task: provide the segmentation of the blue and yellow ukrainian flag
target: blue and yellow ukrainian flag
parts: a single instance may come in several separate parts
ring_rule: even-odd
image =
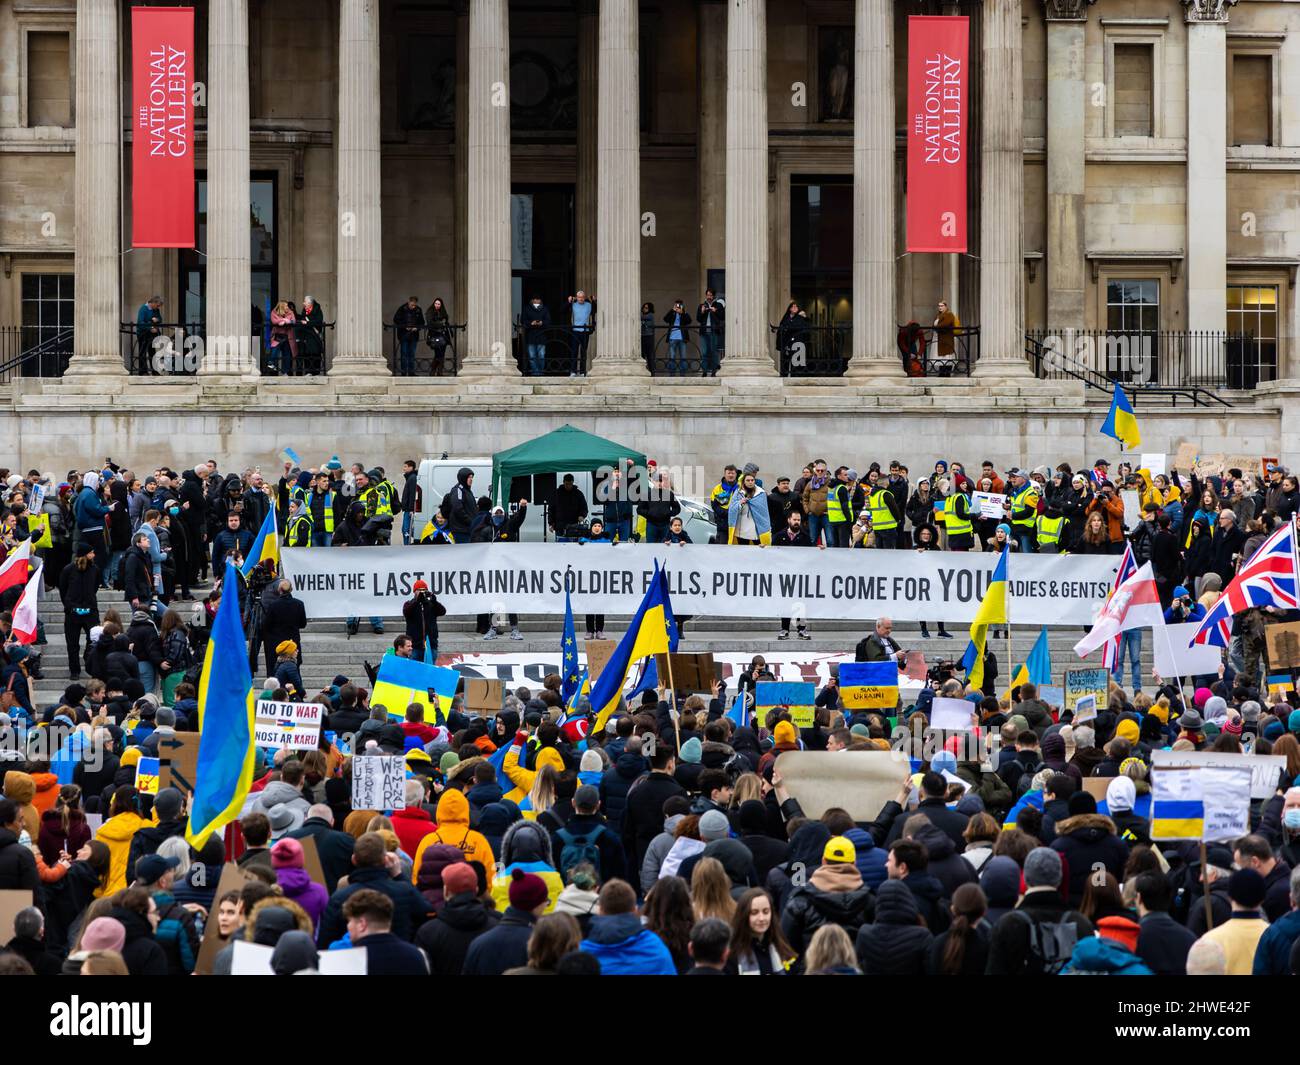
[[[989,625],[1008,625],[1007,602],[1007,574],[1009,547],[1004,547],[991,576],[991,580],[970,630],[970,641],[963,658],[962,664],[967,674],[967,684],[979,689],[983,684],[984,659]]]
[[[648,656],[670,652],[669,620],[672,616],[666,582],[656,560],[654,577],[626,632],[591,688],[590,701],[597,716],[592,730],[599,735],[618,705],[627,676],[632,664]]]
[[[246,579],[261,561],[271,558],[275,563],[278,571],[280,558],[279,553],[279,540],[275,507],[271,505],[240,571]]]
[[[1025,663],[1017,665],[1004,696],[1009,696],[1011,690],[1026,683],[1031,683],[1037,686],[1051,685],[1053,677],[1047,626],[1042,626],[1039,636]]]
[[[771,524],[767,498],[764,492],[760,490],[751,497],[746,497],[743,490],[731,492],[728,507],[728,544],[735,543],[737,526],[742,510],[742,503],[747,503],[750,516],[754,522],[757,539],[762,546],[770,546],[772,539]]]
[[[1110,410],[1100,430],[1104,434],[1120,442],[1122,448],[1135,449],[1141,445],[1141,437],[1134,410],[1118,382],[1113,382],[1114,390]]]
[[[897,707],[899,698],[899,671],[896,661],[888,661],[855,663],[844,662],[839,665],[838,677],[840,697],[845,707],[851,709],[887,709]]]
[[[579,659],[576,641],[576,634],[569,590],[566,585],[566,606],[562,637],[562,686],[561,695],[565,706],[570,706],[579,688]]]
[[[245,637],[240,615],[233,562],[227,561],[223,586],[231,592],[222,596],[212,627],[198,689],[200,741],[186,840],[198,851],[211,834],[237,818],[252,785],[255,754],[253,741],[255,702]]]
[[[1198,775],[1199,767],[1160,768],[1152,774],[1152,798],[1150,810],[1151,828],[1150,832],[1152,840],[1202,839],[1204,834],[1205,803]]]
[[[370,702],[371,706],[384,705],[390,719],[403,721],[408,706],[416,702],[424,708],[427,722],[435,725],[443,723],[449,714],[460,676],[456,670],[394,655],[385,655],[380,664]],[[436,701],[429,699],[430,688],[435,692]]]

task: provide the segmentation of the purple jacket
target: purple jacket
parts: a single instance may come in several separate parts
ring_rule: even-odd
[[[327,905],[329,896],[324,887],[311,879],[304,869],[295,867],[283,867],[276,870],[277,880],[286,897],[300,904],[311,918],[314,928],[318,928],[320,919]]]

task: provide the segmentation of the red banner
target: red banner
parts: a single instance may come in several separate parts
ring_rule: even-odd
[[[967,252],[967,210],[968,70],[969,30],[966,16],[910,16],[908,59],[907,194],[907,248],[909,252]]]
[[[132,7],[133,128],[132,246],[138,248],[193,248],[195,244],[195,199],[193,117],[194,8]]]

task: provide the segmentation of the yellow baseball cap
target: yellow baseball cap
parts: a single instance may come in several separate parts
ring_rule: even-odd
[[[825,845],[823,853],[823,862],[849,864],[856,863],[856,847],[851,841],[842,835],[830,838]]]

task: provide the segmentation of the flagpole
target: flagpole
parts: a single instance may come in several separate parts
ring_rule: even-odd
[[[673,722],[677,752],[680,756],[681,747],[679,717],[676,706],[675,689],[672,666],[672,651],[665,653],[668,674],[671,718]]]
[[[1166,624],[1161,626],[1163,630],[1168,652],[1170,656],[1170,660],[1175,669],[1179,693],[1180,702],[1182,710],[1186,710],[1187,706],[1181,673],[1177,668],[1171,639],[1168,632],[1168,625]]]

